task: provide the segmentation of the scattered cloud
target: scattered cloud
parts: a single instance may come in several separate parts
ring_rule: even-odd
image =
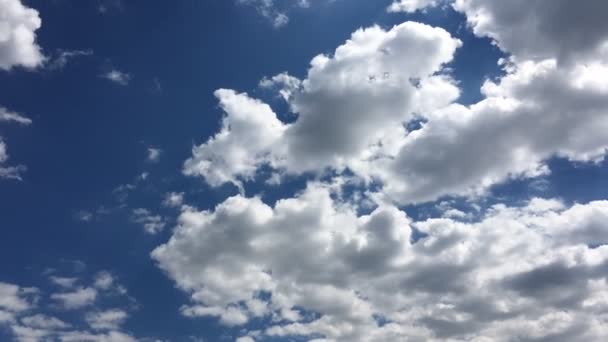
[[[165,195],[165,199],[163,201],[163,206],[171,208],[176,208],[180,207],[183,203],[184,199],[184,194],[183,192],[179,193],[175,192],[170,192]]]
[[[128,85],[128,84],[132,78],[130,74],[119,71],[120,70],[113,69],[101,75],[101,77],[106,79],[117,84],[124,86]]]
[[[63,288],[73,288],[78,279],[74,277],[68,277],[50,276],[49,279],[52,283]]]
[[[161,153],[162,155],[162,150],[158,148],[149,147],[147,150],[147,160],[152,163],[156,163],[160,161]]]
[[[166,224],[165,220],[160,215],[156,215],[152,214],[149,210],[141,208],[137,208],[132,211],[132,221],[142,225],[146,233],[154,235],[159,233],[165,228]]]
[[[59,50],[54,58],[48,61],[48,68],[55,70],[63,69],[71,60],[80,57],[89,56],[93,55],[93,50]]]
[[[0,106],[0,122],[13,122],[24,125],[30,125],[32,122],[32,120],[18,113],[10,111],[4,107]]]
[[[50,296],[51,300],[52,299],[62,308],[66,310],[70,310],[79,309],[92,305],[95,301],[97,297],[98,292],[94,288],[86,287],[80,287],[68,292],[55,293]]]
[[[122,310],[117,309],[108,310],[97,312],[93,312],[86,315],[85,319],[91,328],[95,330],[118,330],[128,317],[127,312]]]

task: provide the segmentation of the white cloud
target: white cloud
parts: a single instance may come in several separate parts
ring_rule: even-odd
[[[383,204],[367,216],[358,216],[349,205],[332,200],[327,187],[316,184],[295,198],[282,200],[271,208],[256,198],[232,197],[210,211],[197,211],[185,207],[171,241],[153,251],[152,256],[181,289],[191,294],[192,304],[182,311],[191,316],[215,316],[225,325],[238,325],[260,316],[273,317],[273,324],[262,332],[272,336],[319,336],[331,341],[446,340],[507,341],[511,338],[559,340],[602,340],[608,337],[605,321],[608,304],[608,282],[606,270],[608,263],[608,202],[602,201],[568,207],[557,200],[534,199],[522,207],[493,206],[478,222],[467,223],[445,218],[413,222],[400,210]],[[410,240],[412,226],[426,236],[414,243]],[[252,300],[265,303],[266,310],[256,310]],[[306,318],[306,311],[319,314],[315,319]],[[260,299],[260,293],[270,293],[270,300]],[[381,317],[385,324],[378,324],[377,317]]]
[[[288,16],[284,13],[276,9],[274,0],[237,0],[237,3],[242,4],[248,5],[254,7],[258,13],[270,21],[275,28],[279,28],[288,24],[289,20]]]
[[[362,162],[392,147],[389,141],[405,134],[402,123],[414,118],[414,113],[423,112],[446,105],[458,97],[459,91],[448,76],[439,74],[461,43],[444,30],[417,23],[407,22],[386,31],[378,26],[356,31],[346,43],[337,48],[333,56],[319,55],[313,59],[306,79],[301,82],[286,73],[261,81],[263,87],[279,86],[283,97],[288,99],[292,110],[299,115],[294,124],[283,124],[268,105],[232,90],[218,90],[215,94],[226,114],[221,131],[213,138],[193,150],[193,157],[185,163],[184,172],[189,175],[202,175],[209,184],[217,186],[230,181],[240,186],[240,179],[251,179],[261,165],[267,164],[290,173],[321,171],[329,167],[340,169],[350,167],[354,169],[363,168]]]
[[[404,12],[411,13],[431,7],[437,6],[442,0],[396,0],[389,6],[388,11],[391,12]]]
[[[128,85],[132,77],[130,74],[119,71],[120,70],[113,69],[101,75],[101,77],[118,84],[124,86]]]
[[[52,330],[57,329],[64,329],[70,327],[70,325],[54,317],[47,316],[42,314],[35,314],[37,315],[23,317],[20,321],[21,321],[22,325],[29,328],[42,329]]]
[[[149,162],[156,163],[160,160],[161,155],[162,151],[161,149],[151,147],[147,149],[147,159]]]
[[[30,125],[32,122],[32,120],[18,113],[9,111],[9,110],[1,106],[0,107],[0,122],[15,122],[24,125]]]
[[[170,192],[165,195],[165,199],[163,201],[163,206],[171,208],[175,208],[179,207],[183,204],[184,198],[184,193],[182,192],[179,193],[175,192]]]
[[[65,317],[72,318],[76,322],[67,322],[55,317],[48,315],[49,309],[57,309],[54,305],[47,307],[43,306],[46,301],[41,301],[42,305],[38,303],[43,293],[35,288],[27,288],[0,282],[0,329],[12,334],[13,340],[21,342],[60,341],[86,342],[132,342],[141,340],[121,331],[120,325],[128,318],[127,312],[119,308],[105,311],[94,310],[88,313],[77,311]],[[73,310],[82,309],[90,305],[98,296],[96,291],[91,288],[79,288],[78,290],[68,293],[51,294],[49,298],[59,303],[63,308]],[[91,331],[85,330],[74,330],[76,326],[81,326],[82,322],[78,321],[82,318],[91,326]],[[116,304],[118,299],[125,299],[112,293],[112,301]],[[99,296],[100,301],[106,299],[103,291]],[[104,271],[98,274],[109,273]],[[120,294],[124,294],[126,290]]]
[[[96,275],[94,279],[94,287],[98,289],[104,290],[108,290],[109,289],[114,285],[115,281],[114,277],[110,272],[106,271],[101,271],[96,274]]]
[[[72,288],[78,280],[77,278],[72,277],[68,277],[50,276],[49,279],[51,282],[61,287],[66,288]]]
[[[220,132],[204,144],[193,149],[193,157],[185,162],[184,173],[188,175],[202,175],[209,184],[216,186],[229,182],[241,184],[237,177],[252,178],[255,174],[257,167],[268,160],[269,151],[283,135],[285,128],[282,122],[278,120],[270,107],[260,101],[252,99],[246,94],[239,94],[231,90],[221,89],[214,92],[222,108],[226,112]]]
[[[0,282],[0,310],[11,312],[21,312],[30,309],[33,305],[28,298],[28,295],[31,294],[31,290],[25,289],[9,283]]]
[[[9,70],[13,67],[18,66],[22,66],[28,68],[34,68],[42,64],[45,59],[40,48],[36,43],[36,32],[41,26],[41,20],[38,12],[34,9],[24,6],[20,0],[2,0],[0,3],[0,69]]]
[[[132,218],[133,222],[140,224],[144,227],[145,232],[149,234],[156,234],[160,232],[165,228],[166,224],[165,220],[159,215],[153,215],[148,209],[138,208],[133,210],[132,214]]]
[[[105,311],[89,313],[85,317],[86,321],[92,329],[97,330],[118,330],[128,317],[127,312],[119,309],[114,309]]]
[[[596,60],[599,56],[608,57],[608,24],[603,15],[608,11],[608,3],[604,1],[589,0],[579,1],[560,0],[544,1],[513,0],[507,1],[484,0],[456,0],[454,6],[458,10],[464,13],[475,34],[492,38],[505,51],[513,54],[521,59],[538,59],[557,58],[564,62],[583,63],[589,60]]]
[[[22,165],[14,166],[4,166],[3,164],[8,160],[9,156],[7,152],[7,148],[6,145],[0,136],[0,179],[9,179],[22,180],[21,175],[26,169],[26,167]]]
[[[54,300],[64,309],[68,310],[79,309],[88,306],[92,305],[95,301],[97,297],[98,292],[94,288],[86,287],[80,287],[71,292],[54,293],[49,297]]]
[[[92,50],[60,50],[54,58],[48,64],[49,69],[63,69],[67,65],[69,61],[78,57],[90,56],[94,54]]]
[[[402,203],[431,201],[445,195],[467,195],[483,193],[489,186],[515,178],[536,176],[550,172],[544,161],[554,156],[566,158],[572,161],[593,162],[602,160],[608,147],[608,137],[605,133],[608,128],[608,90],[593,83],[581,81],[594,71],[591,67],[560,68],[553,59],[540,62],[527,62],[519,64],[497,83],[487,81],[482,89],[487,98],[469,107],[455,104],[427,115],[428,121],[422,128],[406,137],[400,150],[395,156],[375,161],[371,168],[384,183],[384,191],[392,197]],[[608,71],[608,64],[595,67]]]

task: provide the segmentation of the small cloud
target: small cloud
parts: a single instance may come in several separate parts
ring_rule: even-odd
[[[180,207],[183,203],[184,198],[184,194],[183,192],[179,193],[175,192],[170,192],[165,195],[165,198],[163,202],[163,206],[173,208]]]
[[[147,149],[147,159],[149,162],[156,163],[160,160],[160,158],[162,151],[161,149],[151,147]]]
[[[104,271],[102,271],[96,274],[94,281],[94,287],[95,287],[102,290],[107,290],[111,288],[115,281],[114,277],[113,276],[110,272]]]
[[[77,282],[77,278],[64,277],[54,276],[50,276],[49,279],[52,283],[59,286],[63,288],[72,288],[75,284]]]
[[[121,325],[125,322],[128,317],[127,312],[117,309],[110,310],[90,313],[86,315],[85,319],[91,328],[97,330],[115,330],[119,329]]]
[[[26,125],[30,125],[32,122],[32,120],[18,113],[10,111],[4,107],[0,106],[0,122],[15,122],[19,124]]]
[[[74,217],[77,221],[88,222],[92,221],[94,216],[93,213],[90,212],[85,210],[80,210],[74,214]]]
[[[38,329],[51,330],[64,329],[70,327],[70,325],[56,318],[47,316],[42,314],[37,314],[32,316],[28,316],[21,319],[21,324],[29,328],[34,328]]]
[[[132,221],[139,224],[143,225],[145,231],[149,234],[157,234],[165,228],[166,224],[163,218],[159,215],[153,215],[149,210],[141,208],[133,209],[132,216]]]
[[[88,306],[92,305],[95,301],[97,297],[97,291],[93,288],[83,288],[81,287],[71,292],[57,293],[51,295],[50,298],[56,301],[62,308],[67,310],[78,309]]]
[[[78,57],[90,56],[93,55],[93,51],[89,49],[90,50],[59,50],[55,58],[49,60],[47,67],[52,70],[56,70],[63,69],[68,63],[71,60]]]
[[[101,77],[118,84],[124,86],[128,85],[132,77],[130,74],[119,71],[120,70],[113,69],[106,73],[101,75]]]

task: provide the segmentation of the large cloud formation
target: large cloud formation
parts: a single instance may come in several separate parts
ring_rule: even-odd
[[[460,95],[455,83],[443,70],[461,43],[444,30],[409,21],[386,31],[377,27],[359,30],[331,56],[321,55],[314,58],[304,81],[284,73],[260,82],[263,87],[276,87],[298,116],[294,123],[283,124],[267,104],[231,90],[220,90],[216,94],[226,113],[222,130],[216,137],[194,149],[193,157],[185,163],[185,174],[204,176],[213,187],[228,181],[239,185],[243,179],[253,179],[261,166],[269,165],[280,173],[295,174],[349,169],[361,178],[383,184],[383,194],[401,204],[432,201],[447,195],[464,196],[483,193],[493,185],[516,178],[537,176],[549,172],[545,162],[552,157],[562,157],[574,161],[597,162],[603,159],[608,143],[605,132],[608,125],[608,88],[603,80],[608,74],[607,52],[608,32],[600,24],[597,29],[578,19],[569,23],[572,39],[563,39],[543,28],[561,23],[561,2],[534,2],[534,12],[517,2],[477,1],[461,1],[455,3],[453,7],[464,13],[476,34],[490,37],[512,57],[501,62],[507,75],[498,80],[487,80],[482,89],[485,99],[468,107],[453,103]],[[419,131],[410,132],[405,128],[409,120],[423,117],[425,122]],[[594,13],[602,12],[599,3],[586,1],[583,7]],[[247,131],[258,130],[254,133],[236,132],[230,123],[235,120]],[[530,27],[506,19],[524,17]],[[516,37],[531,37],[529,43]]]
[[[180,215],[178,227],[170,241],[153,251],[153,256],[182,289],[190,293],[193,303],[181,310],[188,316],[216,316],[227,326],[242,325],[253,319],[267,318],[271,324],[257,335],[323,337],[328,341],[370,341],[470,339],[495,341],[548,339],[567,340],[574,335],[588,341],[608,338],[605,322],[608,317],[608,246],[594,247],[608,242],[608,202],[602,201],[567,208],[558,200],[533,199],[523,207],[493,206],[478,223],[467,223],[449,219],[433,219],[414,223],[401,210],[384,204],[365,216],[358,216],[349,205],[333,199],[327,186],[312,184],[300,196],[280,201],[272,208],[257,198],[231,197],[211,211],[187,209]],[[411,237],[414,228],[425,237],[416,241]]]
[[[452,7],[464,14],[475,35],[492,38],[509,57],[501,62],[505,76],[484,82],[481,101],[471,105],[458,104],[459,88],[446,69],[461,43],[444,30],[411,21],[387,30],[376,27],[358,30],[331,55],[316,56],[303,80],[285,73],[261,80],[262,88],[275,88],[297,116],[292,123],[283,123],[266,103],[230,89],[215,92],[225,113],[221,132],[195,149],[184,167],[185,174],[202,176],[213,187],[229,182],[244,187],[243,180],[258,178],[260,167],[270,167],[277,175],[311,173],[322,175],[329,169],[339,178],[346,174],[362,181],[361,193],[374,191],[375,210],[362,216],[357,201],[341,199],[339,186],[313,181],[304,192],[270,206],[256,197],[233,196],[208,212],[184,206],[172,239],[151,253],[160,266],[192,299],[181,311],[187,316],[216,316],[222,324],[235,327],[262,320],[264,328],[248,332],[241,340],[264,340],[264,336],[297,336],[316,341],[431,341],[458,340],[483,341],[602,341],[608,339],[608,201],[569,205],[554,199],[531,199],[524,206],[499,204],[478,215],[454,215],[414,222],[398,205],[435,201],[445,196],[483,196],[491,186],[517,178],[534,177],[551,172],[546,161],[554,157],[590,164],[604,160],[608,144],[608,63],[606,58],[608,31],[599,18],[604,2],[456,0]],[[400,10],[413,11],[440,3],[435,1],[398,1],[411,6]],[[412,120],[423,122],[417,130],[407,129]],[[564,21],[565,13],[584,15]]]
[[[0,69],[9,70],[15,66],[22,66],[28,68],[33,68],[39,66],[45,59],[40,48],[36,43],[36,36],[35,31],[39,29],[41,25],[41,20],[37,11],[31,8],[25,7],[20,0],[0,0]]]
[[[277,86],[299,117],[294,124],[283,124],[268,105],[232,90],[218,90],[216,94],[226,114],[221,132],[207,142],[194,149],[192,158],[185,163],[184,172],[190,175],[202,175],[209,184],[216,186],[226,182],[239,184],[240,180],[254,177],[257,169],[265,164],[294,173],[322,170],[326,168],[363,168],[364,161],[391,148],[391,144],[382,144],[392,137],[396,139],[405,133],[402,123],[413,119],[415,113],[423,113],[446,105],[458,97],[459,91],[449,76],[441,74],[444,64],[450,62],[461,43],[444,30],[419,23],[407,22],[386,31],[379,27],[357,30],[346,43],[337,48],[333,56],[319,55],[313,59],[306,79],[302,81],[285,74],[264,80],[262,86]]]

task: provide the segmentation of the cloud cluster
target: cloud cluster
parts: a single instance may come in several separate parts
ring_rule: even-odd
[[[14,166],[7,166],[3,165],[9,158],[6,144],[0,135],[0,179],[12,179],[21,180],[21,173],[25,171],[26,167],[22,165]],[[4,107],[0,106],[0,123],[4,122],[11,123],[15,123],[23,125],[30,125],[32,122],[32,120],[18,113],[10,111]]]
[[[22,66],[28,68],[34,68],[42,64],[45,59],[40,48],[36,43],[36,31],[41,27],[41,20],[38,12],[34,9],[24,6],[20,0],[0,0],[0,69],[9,70],[16,66]]]
[[[608,337],[605,321],[608,317],[608,245],[608,202],[602,201],[568,207],[558,200],[533,199],[523,207],[493,206],[479,222],[471,223],[445,218],[414,222],[403,212],[389,205],[378,206],[370,215],[358,216],[350,205],[333,200],[329,188],[313,183],[298,197],[281,200],[272,208],[257,198],[231,197],[211,211],[184,210],[181,214],[178,227],[170,241],[156,249],[152,255],[179,287],[191,294],[192,304],[181,309],[187,316],[216,316],[225,326],[242,325],[253,319],[268,319],[270,326],[259,333],[271,336],[322,336],[328,341],[382,341],[415,338],[423,340],[467,339],[505,341],[510,338],[566,340],[573,335],[588,340],[601,340]],[[413,230],[425,237],[413,240]]]
[[[213,187],[229,182],[244,188],[244,181],[259,178],[261,168],[271,168],[278,183],[281,175],[326,174],[338,175],[334,185],[316,181],[296,197],[284,199],[271,206],[256,197],[233,196],[210,211],[199,211],[185,205],[172,238],[151,254],[161,267],[192,299],[181,311],[185,316],[216,316],[223,325],[236,326],[262,321],[264,328],[248,332],[241,340],[250,341],[265,337],[302,337],[317,341],[390,341],[407,340],[536,341],[603,340],[608,338],[608,220],[608,201],[569,205],[554,199],[533,199],[523,206],[499,204],[476,216],[447,207],[441,218],[413,221],[398,206],[435,201],[447,196],[482,196],[494,185],[515,179],[536,177],[551,172],[546,161],[557,156],[573,162],[595,163],[604,160],[608,145],[608,62],[608,30],[600,18],[605,6],[603,2],[456,0],[452,7],[464,14],[475,35],[491,38],[509,57],[499,62],[505,72],[502,77],[484,82],[481,101],[468,106],[457,103],[459,88],[446,69],[461,43],[445,30],[410,21],[387,30],[377,27],[358,30],[332,54],[315,56],[303,80],[285,73],[262,79],[260,87],[276,90],[297,116],[291,123],[282,122],[269,105],[236,90],[220,89],[215,93],[225,114],[220,132],[193,150],[193,156],[184,163],[184,174],[201,176]],[[373,212],[361,216],[358,203],[340,200],[340,188],[346,174],[361,181],[361,192],[372,193]],[[436,1],[397,1],[394,10],[411,12],[440,4]],[[409,129],[410,122],[421,122],[419,129]]]
[[[275,88],[298,116],[294,123],[282,123],[268,105],[245,94],[223,89],[215,93],[226,114],[221,131],[213,138],[194,149],[192,158],[185,163],[184,172],[189,175],[202,175],[212,187],[228,182],[242,186],[242,181],[254,178],[261,166],[269,166],[279,174],[323,173],[328,170],[340,172],[348,170],[365,180],[382,184],[382,196],[401,204],[419,203],[436,200],[444,196],[467,196],[483,194],[492,186],[516,178],[536,177],[550,172],[545,162],[552,157],[562,157],[572,161],[595,162],[603,160],[608,144],[605,132],[608,125],[608,88],[603,80],[608,74],[606,59],[608,32],[600,24],[596,30],[578,18],[570,23],[572,35],[587,43],[581,45],[543,28],[559,25],[562,12],[567,11],[554,2],[544,4],[534,12],[519,4],[493,1],[459,0],[452,6],[465,14],[475,34],[490,37],[512,57],[501,61],[506,75],[497,80],[487,80],[482,88],[483,100],[470,106],[456,104],[460,90],[444,69],[461,43],[444,30],[408,21],[389,30],[373,27],[359,30],[330,56],[320,55],[313,59],[306,78],[301,80],[285,73],[260,81],[263,88]],[[582,9],[601,14],[600,2],[585,2]],[[412,132],[407,129],[408,122],[422,118],[422,128]],[[529,17],[530,27],[506,19]],[[522,28],[515,33],[511,27]]]
[[[74,277],[65,277],[53,276],[49,277],[50,281],[61,288],[60,292],[52,293],[48,295],[36,288],[28,288],[0,282],[0,328],[7,328],[17,342],[39,342],[44,341],[79,342],[83,341],[100,342],[133,342],[138,340],[129,334],[122,331],[122,325],[128,318],[129,314],[125,309],[116,308],[101,310],[90,307],[96,299],[102,299],[113,293],[124,294],[122,287],[114,282],[114,276],[106,270],[96,275],[94,285],[88,286],[78,286],[82,279]],[[83,322],[73,319],[78,316],[68,315],[70,321],[63,320],[55,316],[67,312],[85,309],[90,310],[83,312]],[[53,302],[54,306],[46,307],[41,303],[48,297]],[[59,308],[59,312],[49,313]]]

